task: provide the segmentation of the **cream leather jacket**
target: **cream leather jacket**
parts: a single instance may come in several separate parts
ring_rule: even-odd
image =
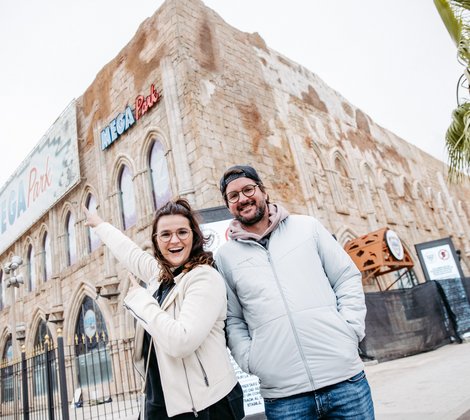
[[[108,247],[115,257],[130,271],[148,284],[148,288],[132,288],[124,299],[124,305],[138,321],[135,353],[136,367],[142,376],[145,371],[142,352],[143,328],[153,337],[168,416],[172,416],[186,412],[200,411],[217,402],[229,393],[235,385],[237,381],[227,350],[224,332],[227,304],[224,281],[218,272],[210,266],[199,266],[187,273],[182,273],[175,278],[176,284],[160,306],[152,296],[159,286],[157,279],[159,271],[158,262],[149,254],[141,249],[117,229],[107,223],[101,223],[95,228],[95,232]]]

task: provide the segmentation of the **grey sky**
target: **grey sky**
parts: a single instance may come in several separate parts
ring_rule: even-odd
[[[228,23],[246,32],[258,32],[270,47],[308,68],[379,124],[432,155],[445,161],[444,136],[450,120],[450,113],[456,107],[455,90],[462,68],[457,62],[455,48],[430,0],[397,0],[390,2],[379,0],[237,0],[205,0],[205,4],[215,10]],[[156,11],[163,1],[83,0],[79,2],[63,0],[23,0],[14,2],[3,2],[0,15],[0,31],[2,64],[0,68],[0,145],[0,187],[21,163],[72,99],[81,96],[103,66],[115,56],[129,41],[142,21]]]

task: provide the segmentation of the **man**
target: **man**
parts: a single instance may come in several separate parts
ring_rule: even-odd
[[[250,166],[237,165],[228,169],[221,178],[220,189],[229,210],[234,217],[229,229],[230,240],[220,248],[216,256],[217,267],[226,280],[228,297],[228,310],[226,327],[229,349],[243,371],[259,376],[261,393],[264,399],[266,416],[270,420],[335,418],[340,419],[374,419],[373,405],[369,387],[358,352],[358,343],[364,337],[365,303],[360,273],[350,258],[329,232],[313,217],[302,215],[291,215],[280,205],[270,204],[266,190],[256,170]]]

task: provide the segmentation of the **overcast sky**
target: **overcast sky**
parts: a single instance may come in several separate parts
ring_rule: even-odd
[[[431,0],[359,0],[205,0],[205,4],[216,11],[228,24],[247,32],[258,32],[271,48],[308,68],[379,124],[445,162],[444,134],[450,122],[451,111],[456,107],[456,84],[462,70],[456,59],[456,50]],[[118,54],[132,37],[143,20],[154,13],[164,1],[158,0],[80,0],[21,0],[2,2],[0,9],[1,64],[0,69],[0,188],[39,141],[60,114],[73,99],[81,96],[103,66]]]

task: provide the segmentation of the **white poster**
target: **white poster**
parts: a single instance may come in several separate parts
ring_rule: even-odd
[[[259,380],[256,376],[247,374],[243,372],[233,358],[230,357],[232,362],[238,379],[243,389],[244,397],[244,407],[246,416],[264,412],[264,402],[260,394],[259,384]],[[229,219],[200,225],[204,236],[211,235],[211,240],[206,248],[215,254],[220,246],[228,240],[228,228],[230,221]]]
[[[430,280],[438,280],[458,278],[461,277],[455,260],[454,259],[450,246],[447,244],[443,244],[438,246],[427,248],[421,250],[422,256],[428,272]]]
[[[13,243],[74,186],[80,181],[76,113],[75,102],[69,105],[18,168],[0,190],[0,254],[4,251]]]

